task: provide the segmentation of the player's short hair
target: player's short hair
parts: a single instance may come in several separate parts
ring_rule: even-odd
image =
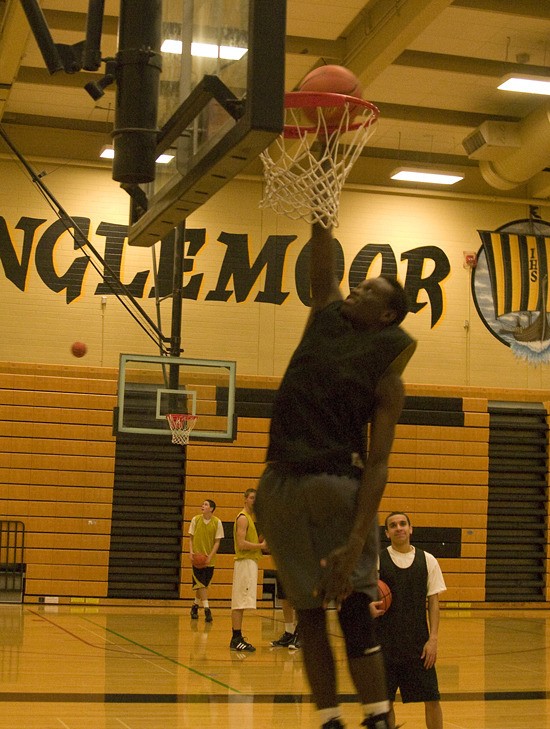
[[[257,490],[254,488],[248,488],[244,493],[244,497],[245,499],[252,493],[256,493]]]
[[[210,505],[212,512],[214,512],[216,508],[216,503],[211,499],[205,499]]]
[[[388,515],[385,520],[385,527],[387,531],[388,526],[388,522],[390,518],[396,515],[401,515],[405,516],[406,519],[409,526],[411,525],[410,519],[407,513],[406,513],[402,511],[394,511],[389,514]]]
[[[395,277],[388,274],[381,274],[379,278],[382,278],[390,284],[392,288],[392,292],[388,298],[388,308],[392,309],[395,312],[396,316],[392,323],[399,324],[403,321],[405,317],[410,310],[410,301],[403,287]]]

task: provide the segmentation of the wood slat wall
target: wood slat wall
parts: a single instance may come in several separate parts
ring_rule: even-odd
[[[31,598],[41,596],[104,596],[106,592],[114,459],[114,440],[112,436],[112,412],[116,399],[116,374],[114,370],[102,371],[79,367],[65,368],[2,362],[0,373],[0,467],[1,518],[19,518],[26,527],[26,591]]]
[[[116,401],[117,371],[105,368],[61,367],[15,363],[0,363],[0,518],[24,521],[26,529],[27,600],[36,601],[44,596],[106,598],[107,590],[115,443],[112,433],[112,411]],[[448,588],[444,598],[449,605],[482,604],[485,598],[485,571],[489,418],[488,401],[543,402],[548,412],[549,392],[409,385],[407,392],[413,398],[460,399],[461,425],[430,424],[429,411],[420,422],[399,424],[390,465],[389,483],[382,503],[381,517],[393,509],[409,512],[414,526],[421,528],[460,528],[460,556],[440,557]],[[238,436],[233,443],[192,442],[188,448],[184,522],[185,536],[190,520],[205,498],[213,498],[218,504],[216,515],[230,524],[242,506],[244,489],[256,486],[263,467],[269,424],[260,391],[270,394],[278,386],[278,378],[238,378],[239,388],[258,391],[253,410],[259,417],[238,414]],[[233,555],[220,554],[210,594],[214,602],[230,600]],[[192,597],[187,535],[183,542],[180,599]],[[274,569],[269,555],[261,560],[260,570]],[[435,420],[445,419],[444,409]],[[545,600],[550,601],[548,586]]]

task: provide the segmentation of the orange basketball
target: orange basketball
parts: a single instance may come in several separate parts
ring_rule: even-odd
[[[379,579],[378,582],[378,600],[382,602],[382,610],[387,611],[391,605],[392,601],[392,593],[388,585],[383,581]]]
[[[300,85],[299,91],[312,92],[335,93],[362,98],[362,89],[358,78],[348,69],[342,66],[329,64],[317,68],[307,74]],[[324,107],[324,118],[329,126],[338,126],[344,112],[344,106]],[[316,123],[317,119],[317,108],[304,108],[304,113],[309,120]],[[353,117],[353,108],[349,112]]]
[[[200,553],[194,553],[192,559],[192,563],[194,567],[199,568],[204,568],[207,564],[207,555]]]
[[[87,352],[87,345],[82,342],[77,341],[72,344],[71,349],[73,356],[80,358],[84,356]]]

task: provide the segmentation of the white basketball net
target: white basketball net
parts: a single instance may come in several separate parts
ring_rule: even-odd
[[[166,417],[172,432],[172,442],[181,445],[187,445],[189,442],[189,437],[191,432],[197,421],[198,416],[190,414],[167,414]]]
[[[321,224],[325,228],[338,225],[338,213],[341,192],[348,175],[375,128],[377,116],[369,106],[358,109],[357,104],[345,103],[342,115],[337,127],[328,127],[323,107],[317,107],[317,124],[310,122],[308,126],[304,125],[302,108],[285,108],[285,128],[294,130],[291,139],[283,133],[272,146],[260,154],[264,168],[265,184],[264,195],[259,207],[271,209],[292,219],[303,219]],[[353,110],[353,119],[350,118],[350,106]]]

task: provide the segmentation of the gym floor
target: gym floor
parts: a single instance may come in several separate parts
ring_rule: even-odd
[[[283,629],[281,610],[263,608],[245,615],[243,634],[258,648],[254,654],[240,654],[229,650],[230,608],[212,604],[214,623],[205,624],[202,612],[198,621],[189,620],[189,607],[0,605],[1,676],[0,695],[0,729],[160,729],[215,728],[256,729],[260,727],[317,729],[315,710],[310,700],[300,651],[269,647]],[[442,611],[438,668],[445,729],[550,729],[549,673],[550,610],[484,610]],[[339,685],[347,727],[357,727],[361,719],[347,670],[335,612],[328,612],[341,678]],[[423,705],[396,702],[396,719],[408,729],[424,729]]]

